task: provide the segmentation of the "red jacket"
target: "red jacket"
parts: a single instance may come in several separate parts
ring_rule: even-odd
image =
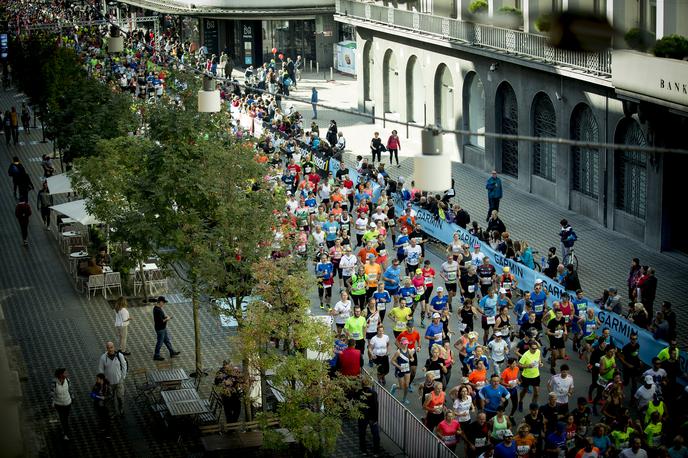
[[[400,140],[398,136],[396,136],[390,135],[390,136],[387,143],[387,149],[397,149],[397,151],[400,147]]]
[[[361,371],[361,367],[360,360],[361,353],[358,349],[352,348],[348,348],[340,353],[339,358],[339,369],[342,375],[349,376],[356,376],[360,375]]]

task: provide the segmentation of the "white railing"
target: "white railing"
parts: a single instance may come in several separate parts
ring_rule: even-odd
[[[581,71],[607,77],[611,77],[611,49],[594,53],[571,51],[550,47],[545,36],[509,29],[405,10],[352,0],[336,0],[335,5],[337,15],[378,23],[393,27],[406,29],[418,33],[489,49],[504,53],[525,57],[556,65],[568,67]]]

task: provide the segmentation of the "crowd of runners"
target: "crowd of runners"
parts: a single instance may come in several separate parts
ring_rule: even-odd
[[[673,457],[688,457],[682,438],[688,425],[675,332],[676,316],[669,303],[662,303],[663,330],[670,343],[645,367],[641,361],[637,334],[626,341],[614,340],[584,299],[580,284],[556,300],[537,281],[531,292],[522,289],[508,267],[498,268],[481,251],[481,246],[464,244],[457,235],[445,248],[430,242],[415,218],[414,202],[466,226],[470,219],[448,192],[445,196],[428,196],[400,177],[393,179],[381,163],[376,167],[361,156],[356,162],[332,172],[317,165],[314,154],[340,158],[347,144],[333,119],[322,136],[315,120],[306,128],[305,117],[292,106],[283,107],[281,97],[296,80],[288,61],[270,62],[249,74],[252,84],[264,83],[259,89],[229,82],[220,85],[227,109],[251,116],[266,128],[256,145],[256,160],[265,164],[277,192],[284,193],[285,205],[275,236],[274,256],[300,255],[311,261],[317,282],[319,308],[334,318],[335,354],[330,363],[332,376],[358,376],[367,363],[381,384],[412,410],[422,408],[425,425],[449,448],[472,457]],[[60,44],[75,48],[91,76],[140,98],[163,97],[168,68],[184,59],[205,70],[215,71],[203,52],[181,42],[172,28],[158,38],[143,30],[128,37],[124,52],[114,57],[105,53],[102,27],[64,28]],[[70,9],[62,2],[45,3],[9,2],[18,34],[30,33],[31,24],[97,19],[91,8]],[[634,260],[628,297],[623,298],[612,288],[600,303],[614,313],[622,312],[624,298],[631,302],[633,310],[653,308],[635,294],[640,279],[647,275]],[[515,248],[492,200],[485,240],[495,247]],[[362,432],[370,425],[378,439],[377,420],[367,414],[358,422]],[[513,257],[526,253],[529,245],[521,240]],[[576,387],[587,386],[587,396],[573,396]],[[552,273],[560,281],[572,281],[566,272]],[[402,200],[403,214],[396,213],[395,200]],[[374,198],[374,182],[385,189]],[[284,249],[283,240],[293,240],[293,249]],[[475,221],[471,233],[484,234]],[[646,327],[656,319],[650,310]],[[532,252],[522,262],[532,263]]]

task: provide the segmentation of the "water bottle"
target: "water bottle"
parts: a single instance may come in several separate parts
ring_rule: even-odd
[[[545,256],[542,256],[541,259],[541,265],[543,269],[544,269],[546,265]]]

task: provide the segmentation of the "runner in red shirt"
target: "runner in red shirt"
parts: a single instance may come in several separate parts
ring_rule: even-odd
[[[361,372],[361,352],[355,348],[355,340],[349,339],[345,350],[340,353],[338,364],[340,373],[345,376],[359,376]]]

